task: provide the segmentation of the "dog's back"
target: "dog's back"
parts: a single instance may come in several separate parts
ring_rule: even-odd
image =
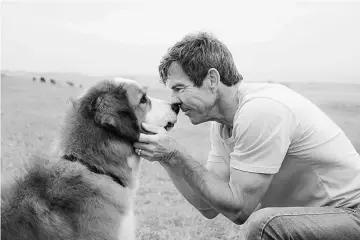
[[[37,166],[33,168],[22,178],[18,180],[9,188],[2,190],[1,221],[1,227],[2,239],[7,240],[27,239],[31,240],[60,239],[119,239],[119,233],[124,234],[120,228],[124,216],[128,215],[131,209],[130,203],[131,193],[124,188],[121,188],[107,176],[91,173],[81,164],[62,160],[45,166]]]

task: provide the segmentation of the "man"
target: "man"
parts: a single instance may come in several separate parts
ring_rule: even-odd
[[[210,132],[212,145],[206,164],[202,165],[162,129],[147,125],[142,126],[156,135],[141,135],[138,142],[134,144],[137,154],[150,161],[158,161],[166,170],[176,187],[188,201],[206,217],[211,219],[221,213],[236,224],[244,224],[244,230],[238,234],[247,239],[360,239],[360,156],[342,130],[310,101],[286,87],[278,84],[244,83],[236,68],[231,54],[224,44],[214,37],[205,32],[186,36],[172,47],[162,59],[159,69],[162,80],[172,92],[172,104],[178,104],[194,125],[212,121]]]

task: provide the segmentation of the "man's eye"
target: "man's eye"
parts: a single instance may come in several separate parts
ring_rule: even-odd
[[[177,92],[182,92],[183,88],[175,88],[174,91]]]
[[[140,104],[143,104],[147,102],[147,99],[145,93],[140,100]]]

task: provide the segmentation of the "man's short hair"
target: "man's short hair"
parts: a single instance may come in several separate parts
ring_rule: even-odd
[[[211,34],[204,32],[193,34],[189,34],[169,49],[162,59],[159,66],[159,72],[162,82],[166,84],[169,68],[172,62],[177,62],[182,68],[185,73],[195,85],[198,87],[202,86],[204,80],[207,75],[210,68],[216,68],[220,75],[220,81],[227,86],[231,86],[241,81],[243,78],[236,68],[232,55],[226,46]]]

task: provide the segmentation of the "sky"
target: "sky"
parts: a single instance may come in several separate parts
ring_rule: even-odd
[[[170,0],[66,1],[16,1],[2,0],[1,7],[1,69],[48,72],[76,72],[91,75],[157,75],[157,68],[161,58],[171,46],[187,34],[202,31],[208,31],[225,43],[231,51],[239,72],[250,81],[315,81],[360,82],[360,1],[304,1],[286,0],[282,1],[254,0],[250,1],[230,0],[213,1],[209,0]]]

